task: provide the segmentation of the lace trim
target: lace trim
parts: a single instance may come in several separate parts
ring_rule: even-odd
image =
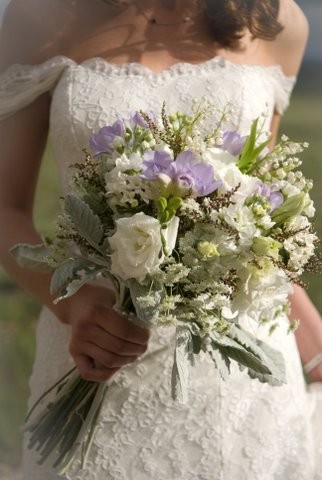
[[[16,64],[12,65],[4,72],[0,76],[0,120],[1,120],[23,108],[34,101],[38,97],[42,94],[51,90],[59,79],[66,67],[76,64],[72,60],[65,57],[56,57],[38,65],[26,65]]]
[[[118,74],[153,76],[169,77],[174,75],[204,71],[210,71],[216,66],[234,68],[238,70],[243,69],[249,69],[262,70],[272,72],[274,76],[282,81],[286,80],[286,83],[293,83],[296,77],[285,75],[280,65],[274,65],[246,64],[242,63],[240,64],[232,62],[221,56],[216,56],[208,60],[200,63],[178,62],[160,71],[155,71],[146,66],[136,62],[129,62],[120,64],[109,62],[101,57],[93,57],[86,60],[78,65],[87,66],[93,69],[105,72],[109,74],[113,73]]]
[[[283,71],[280,65],[240,64],[232,62],[220,56],[216,56],[211,59],[202,63],[194,64],[183,62],[179,62],[161,71],[156,72],[144,65],[135,62],[131,62],[120,64],[111,63],[100,57],[94,57],[86,60],[79,65],[109,76],[143,76],[165,81],[170,78],[181,75],[200,75],[213,71],[217,68],[225,68],[239,75],[241,71],[252,71],[267,75],[273,80],[275,85],[275,97],[276,109],[278,113],[283,114],[289,104],[290,97],[296,81],[296,76],[287,76]]]
[[[198,64],[179,62],[159,72],[155,72],[147,66],[134,62],[119,64],[111,63],[100,57],[90,58],[79,64],[66,56],[56,56],[39,65],[27,65],[15,64],[9,67],[5,72],[0,75],[0,119],[5,117],[30,103],[41,94],[53,88],[65,68],[73,66],[87,68],[111,76],[137,76],[152,77],[164,80],[181,75],[194,75],[205,74],[218,68],[225,68],[234,71],[237,75],[242,71],[255,71],[269,75],[275,83],[276,105],[278,111],[282,113],[288,105],[290,95],[296,80],[296,76],[286,76],[280,65],[274,65],[268,66],[256,64],[237,64],[219,56]]]

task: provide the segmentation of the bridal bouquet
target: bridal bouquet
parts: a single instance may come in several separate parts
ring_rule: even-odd
[[[147,327],[173,327],[176,333],[172,378],[172,397],[181,402],[187,401],[189,368],[200,353],[209,355],[223,380],[229,375],[231,362],[236,362],[252,378],[274,385],[281,385],[285,380],[283,356],[246,329],[246,325],[266,325],[271,331],[275,328],[282,313],[288,311],[288,299],[292,282],[298,282],[303,270],[311,268],[315,260],[315,246],[318,242],[309,219],[315,212],[309,193],[312,185],[297,168],[301,162],[296,156],[307,145],[292,142],[285,135],[272,151],[268,151],[269,137],[263,130],[260,118],[254,121],[248,135],[243,137],[237,131],[225,130],[228,112],[223,110],[218,121],[218,111],[205,101],[193,104],[190,116],[179,112],[168,116],[164,106],[159,117],[150,112],[134,112],[128,119],[117,118],[113,125],[105,126],[90,139],[91,153],[84,151],[85,161],[74,166],[70,193],[64,198],[55,238],[40,245],[16,245],[12,252],[23,266],[54,269],[50,288],[59,301],[75,293],[82,285],[98,276],[108,277],[114,284],[117,302],[115,309]],[[85,381],[73,369],[52,388],[53,399],[31,421],[34,411],[30,412],[26,428],[30,431],[30,447],[40,450],[40,463],[50,458],[60,473],[66,472],[78,449],[82,449],[84,461],[95,430],[96,418],[109,385]]]

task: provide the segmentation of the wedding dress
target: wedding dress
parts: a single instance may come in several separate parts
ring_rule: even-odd
[[[210,360],[205,356],[198,361],[192,372],[188,403],[184,406],[173,403],[170,394],[170,377],[175,332],[169,329],[154,331],[146,354],[136,362],[124,368],[113,377],[99,420],[96,435],[85,467],[82,471],[76,461],[69,478],[73,480],[322,480],[322,383],[306,387],[293,334],[287,334],[287,318],[281,318],[281,326],[270,336],[262,326],[257,334],[284,353],[287,369],[287,384],[281,387],[271,387],[250,378],[235,365],[228,381],[222,381]],[[63,190],[68,190],[68,164],[80,161],[91,133],[114,121],[116,114],[125,116],[137,109],[159,112],[164,100],[169,111],[188,110],[193,98],[206,97],[220,107],[231,103],[233,110],[230,127],[246,134],[253,119],[264,113],[267,129],[274,109],[281,113],[286,109],[295,79],[285,76],[279,66],[237,65],[218,57],[199,65],[180,63],[160,73],[155,73],[138,64],[113,65],[100,58],[88,59],[80,65],[60,55],[38,66],[15,65],[0,76],[0,119],[26,106],[44,92],[51,91],[50,133]],[[70,328],[60,323],[47,309],[43,309],[38,325],[36,358],[30,382],[30,405],[50,386],[72,366],[68,352]],[[24,480],[58,480],[58,476],[47,466],[38,466],[33,452],[24,450]]]

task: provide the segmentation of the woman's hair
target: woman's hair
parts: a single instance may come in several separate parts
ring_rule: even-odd
[[[221,47],[234,49],[239,47],[239,42],[246,27],[254,37],[272,41],[283,28],[277,19],[279,11],[280,4],[279,0],[203,0],[206,19],[209,24],[210,30],[215,40]]]

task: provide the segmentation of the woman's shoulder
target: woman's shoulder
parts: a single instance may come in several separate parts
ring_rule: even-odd
[[[293,0],[280,0],[280,6],[279,19],[284,28],[281,37],[285,43],[287,41],[290,43],[296,42],[296,45],[299,46],[305,47],[309,32],[309,26],[308,21],[303,11],[297,3]]]
[[[293,0],[280,0],[279,21],[284,28],[274,41],[268,43],[266,47],[270,50],[275,62],[276,63],[281,65],[285,73],[290,76],[297,74],[301,65],[309,34],[309,26],[308,21],[304,13],[297,3]]]

